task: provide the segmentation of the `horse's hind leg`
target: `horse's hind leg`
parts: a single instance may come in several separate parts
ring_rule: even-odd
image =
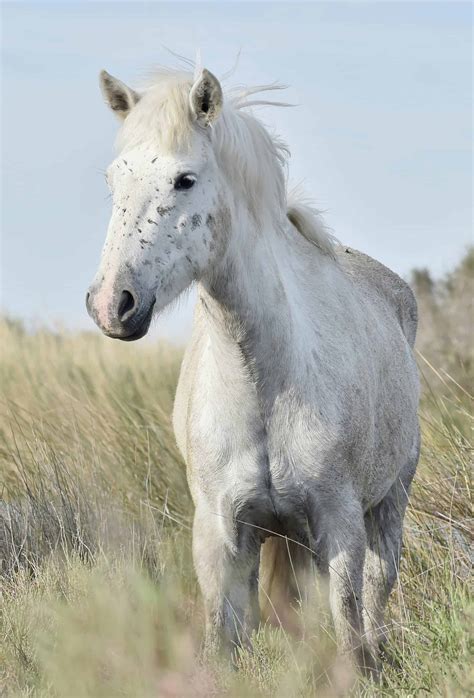
[[[380,646],[385,640],[384,612],[387,601],[398,574],[401,550],[403,521],[410,487],[415,471],[419,453],[419,441],[418,439],[412,457],[382,501],[365,515],[365,523],[367,542],[364,570],[364,618],[365,634],[373,653],[378,653]]]
[[[345,499],[333,504],[330,515],[324,515],[324,531],[327,547],[329,579],[330,603],[339,651],[343,654],[351,655],[359,668],[370,675],[377,668],[373,657],[363,637],[362,597],[364,558],[366,545],[366,538],[363,513],[359,503],[355,500]]]
[[[195,513],[193,533],[193,553],[194,563],[204,601],[206,620],[205,654],[209,656],[221,650],[231,654],[234,648],[248,643],[252,631],[259,623],[258,599],[258,576],[260,544],[250,536],[238,546],[236,538],[220,524],[222,519],[198,506]]]

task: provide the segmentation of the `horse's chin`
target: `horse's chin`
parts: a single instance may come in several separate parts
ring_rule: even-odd
[[[147,334],[149,327],[147,327],[143,330],[141,329],[129,335],[125,335],[113,334],[104,333],[108,338],[116,339],[127,342],[130,342],[138,340],[142,338]]]

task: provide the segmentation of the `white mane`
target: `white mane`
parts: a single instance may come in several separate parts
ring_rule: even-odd
[[[286,177],[289,149],[279,137],[270,134],[260,120],[248,109],[257,105],[288,106],[283,103],[269,100],[249,98],[260,93],[282,89],[280,85],[273,84],[232,90],[225,94],[223,110],[217,122],[211,127],[210,136],[217,161],[231,185],[239,189],[256,219],[260,220],[266,215],[270,216],[278,227],[283,227],[286,216],[303,236],[327,254],[333,254],[334,238],[326,231],[320,215],[298,191],[294,191],[287,197]],[[189,95],[193,82],[193,73],[171,70],[162,70],[154,75],[152,79],[143,89],[140,100],[124,121],[117,140],[119,151],[154,139],[164,151],[182,150],[189,146],[195,124],[189,106]]]

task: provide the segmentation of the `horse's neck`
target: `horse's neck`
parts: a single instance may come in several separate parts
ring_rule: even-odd
[[[271,226],[260,231],[248,223],[246,227],[235,231],[224,259],[213,271],[212,275],[201,284],[200,296],[204,309],[204,319],[215,341],[216,351],[221,352],[220,360],[225,361],[225,352],[238,349],[246,365],[257,381],[266,386],[266,390],[272,392],[275,386],[281,386],[289,379],[294,380],[304,361],[305,342],[299,320],[304,309],[305,300],[303,294],[310,284],[304,277],[310,274],[314,277],[314,259],[317,255],[310,244],[295,231],[275,231]]]

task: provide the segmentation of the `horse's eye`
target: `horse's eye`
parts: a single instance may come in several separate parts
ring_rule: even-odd
[[[189,190],[194,185],[196,181],[196,177],[191,174],[182,174],[177,177],[174,184],[174,188],[177,190]]]

